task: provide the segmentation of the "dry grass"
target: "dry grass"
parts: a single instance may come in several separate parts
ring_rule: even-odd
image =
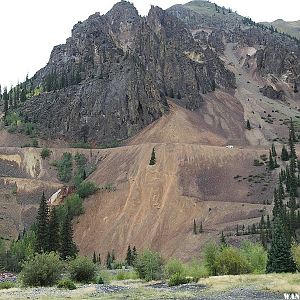
[[[300,275],[287,273],[277,274],[261,274],[257,275],[253,274],[232,276],[231,275],[225,276],[221,276],[211,277],[204,279],[200,279],[199,283],[209,286],[209,292],[213,293],[218,292],[231,290],[231,289],[244,286],[251,286],[256,287],[259,289],[275,292],[284,293],[284,292],[291,293],[295,293],[300,292]]]

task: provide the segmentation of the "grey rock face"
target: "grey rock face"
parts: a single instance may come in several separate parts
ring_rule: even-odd
[[[271,86],[267,85],[260,89],[260,92],[265,96],[272,99],[279,100],[284,100],[284,92],[282,90],[278,91],[277,91]]]
[[[48,64],[32,77],[32,85],[36,87],[43,86],[44,92],[32,98],[24,104],[23,112],[26,119],[36,123],[41,134],[51,137],[59,136],[74,141],[94,142],[99,144],[128,138],[161,116],[168,108],[166,96],[176,98],[179,104],[192,110],[199,108],[203,100],[202,94],[212,91],[217,87],[229,89],[235,87],[235,75],[227,70],[215,51],[209,47],[203,48],[193,37],[185,24],[175,16],[157,7],[152,7],[147,18],[140,17],[134,6],[126,1],[120,1],[106,15],[94,14],[85,21],[75,25],[72,31],[72,35],[65,44],[54,47]],[[216,33],[217,38],[211,38],[212,43],[222,48],[215,40],[219,40],[221,35]]]

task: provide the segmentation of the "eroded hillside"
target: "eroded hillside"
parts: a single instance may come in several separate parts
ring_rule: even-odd
[[[92,180],[100,187],[113,185],[114,189],[99,189],[97,193],[85,200],[85,213],[74,220],[75,239],[82,254],[91,255],[95,251],[105,257],[108,251],[114,250],[117,257],[124,257],[128,244],[135,245],[138,249],[152,248],[161,252],[165,257],[176,256],[186,260],[199,254],[206,241],[219,238],[221,230],[228,234],[234,232],[237,225],[249,226],[258,223],[262,215],[270,214],[277,171],[269,171],[267,165],[268,148],[274,142],[279,154],[283,143],[287,143],[288,124],[292,116],[299,135],[300,93],[294,93],[294,84],[299,81],[299,52],[294,41],[278,34],[274,35],[248,23],[244,24],[242,17],[228,11],[221,13],[210,2],[194,1],[184,6],[175,6],[166,11],[153,6],[147,18],[141,18],[131,4],[121,1],[105,16],[95,15],[74,27],[72,37],[63,45],[54,48],[49,64],[35,75],[33,81],[38,87],[55,68],[60,78],[64,78],[64,68],[73,74],[86,61],[85,67],[80,70],[80,83],[47,91],[33,97],[25,103],[25,115],[39,126],[42,133],[37,139],[40,146],[48,146],[52,152],[48,159],[41,159],[41,148],[20,147],[31,142],[31,137],[22,133],[8,133],[6,128],[0,132],[0,165],[1,187],[0,192],[1,236],[6,239],[16,238],[23,229],[33,222],[42,190],[48,198],[64,185],[57,177],[57,171],[52,164],[66,152],[83,154],[94,168],[87,180]],[[117,148],[97,149],[69,148],[69,139],[91,142],[92,146],[116,139],[125,139]],[[203,224],[203,234],[193,235],[193,219]],[[150,167],[149,162],[153,147],[156,153],[156,164]],[[239,243],[241,238],[233,235],[227,238],[233,243]],[[49,111],[57,116],[49,120]],[[245,127],[248,119],[251,125],[250,130]],[[255,166],[253,160],[259,160],[260,164]],[[48,133],[52,138],[44,138]],[[67,60],[61,59],[66,54]]]

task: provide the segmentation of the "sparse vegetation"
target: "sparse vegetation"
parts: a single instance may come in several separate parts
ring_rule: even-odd
[[[145,279],[147,281],[160,279],[162,277],[163,271],[162,272],[163,262],[161,257],[157,252],[149,251],[151,250],[147,250],[138,254],[135,262],[134,267],[136,271],[141,279]]]
[[[50,157],[51,153],[51,151],[47,148],[43,148],[40,155],[41,155],[42,159],[46,159],[46,158]]]
[[[20,276],[22,283],[26,286],[51,286],[55,284],[58,280],[61,274],[63,266],[62,262],[61,262],[58,254],[53,252],[49,253],[45,253],[37,254],[32,258],[24,263]]]
[[[73,290],[77,288],[73,281],[71,279],[67,278],[63,279],[62,279],[58,281],[57,286],[59,288],[64,289]]]
[[[67,183],[68,182],[71,180],[72,176],[73,165],[72,160],[72,154],[67,152],[65,152],[60,160],[54,162],[53,165],[57,167],[58,171],[58,178],[62,181]]]
[[[74,260],[70,261],[69,266],[69,270],[71,278],[72,279],[76,281],[81,282],[88,283],[94,281],[96,274],[96,267],[92,260],[90,258],[82,256],[77,256]]]

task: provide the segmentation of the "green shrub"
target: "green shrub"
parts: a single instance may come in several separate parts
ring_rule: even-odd
[[[20,274],[20,278],[25,286],[51,286],[55,284],[58,280],[62,271],[63,265],[59,258],[59,255],[53,252],[49,253],[36,254],[32,259],[25,262],[23,266],[22,270]]]
[[[139,278],[137,273],[134,271],[122,271],[124,270],[117,272],[116,278],[117,280],[121,280],[138,279]]]
[[[251,267],[251,272],[254,273],[261,274],[265,273],[267,261],[267,253],[263,247],[259,244],[255,244],[249,241],[244,241],[242,244],[241,251],[242,255],[246,258]]]
[[[104,284],[105,283],[103,277],[99,275],[96,277],[95,283],[98,284]]]
[[[162,259],[159,253],[148,250],[138,254],[136,258],[134,267],[139,276],[139,278],[144,279],[147,281],[159,279],[162,277],[162,268],[163,264]]]
[[[65,279],[59,280],[57,286],[59,288],[71,290],[73,290],[77,288],[73,281],[71,279],[67,278]]]
[[[73,148],[77,148],[90,149],[91,147],[91,145],[87,143],[83,142],[79,142],[71,144],[72,149]]]
[[[72,160],[72,154],[67,152],[65,152],[60,160],[54,162],[53,165],[57,167],[58,171],[58,179],[64,182],[69,182],[72,177],[72,167],[73,169]]]
[[[164,268],[164,272],[165,278],[169,278],[175,274],[180,275],[184,275],[184,267],[182,263],[177,259],[172,259],[168,261]]]
[[[95,283],[100,284],[108,283],[110,282],[112,278],[111,279],[111,274],[106,270],[101,270],[99,274],[96,276]]]
[[[87,181],[83,181],[85,182],[80,183],[77,189],[77,192],[81,198],[85,198],[93,194],[97,191],[97,187],[95,183],[93,182]]]
[[[300,245],[298,244],[292,244],[292,251],[293,257],[297,267],[298,271],[300,271]]]
[[[116,260],[114,261],[113,261],[111,265],[112,265],[112,269],[121,269],[128,264],[124,261],[120,261]]]
[[[216,262],[215,262],[218,276],[219,275],[237,275],[241,274],[250,273],[251,271],[251,266],[247,260],[236,248],[232,247],[224,247],[218,254],[216,258]]]
[[[3,289],[9,289],[14,287],[17,285],[13,282],[9,281],[2,281],[4,282],[0,282],[0,290]]]
[[[95,279],[96,271],[96,267],[92,260],[90,258],[83,256],[78,256],[78,257],[71,261],[70,260],[69,267],[69,271],[72,279],[76,281],[81,282],[87,283],[91,282]]]
[[[208,269],[203,262],[202,262],[195,260],[185,266],[185,274],[188,278],[189,277],[193,278],[193,281],[197,282],[200,278],[205,278],[209,276],[210,274]]]
[[[32,147],[38,147],[38,141],[35,139],[33,139],[31,145],[32,143]]]
[[[204,249],[204,266],[208,269],[209,273],[209,274],[214,276],[217,275],[216,259],[220,251],[218,246],[214,243],[210,243],[206,245]]]
[[[42,159],[45,159],[49,157],[51,153],[51,151],[47,148],[43,148],[40,155]]]
[[[172,275],[169,280],[168,285],[171,286],[175,286],[183,284],[187,284],[187,283],[191,282],[192,279],[186,277],[181,274],[177,273],[176,273]]]
[[[64,205],[59,206],[57,211],[58,213],[59,220],[63,220],[66,215],[67,211],[69,211],[70,217],[73,218],[74,216],[78,216],[84,212],[83,201],[79,196],[78,194],[72,194],[67,197],[66,198],[63,204]]]

